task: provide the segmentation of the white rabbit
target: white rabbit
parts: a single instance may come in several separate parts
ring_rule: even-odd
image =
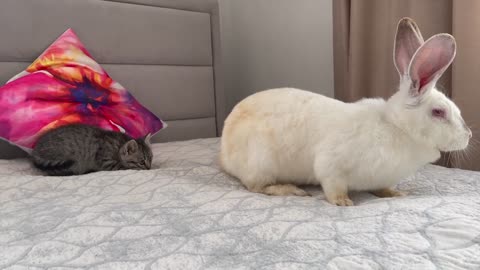
[[[434,87],[437,81],[454,59],[457,47],[454,38],[448,34],[437,34],[424,42],[420,32],[412,19],[404,18],[398,23],[394,53],[394,62],[400,76],[399,90],[387,100],[379,99],[364,99],[354,103],[346,103],[311,92],[289,88],[267,90],[251,95],[236,105],[226,120],[221,141],[220,163],[226,172],[240,179],[249,191],[273,195],[295,195],[304,196],[309,194],[295,185],[305,184],[321,184],[327,200],[333,204],[344,206],[354,205],[348,196],[348,190],[369,191],[380,197],[401,196],[401,192],[390,188],[426,164],[438,160],[442,151],[453,151],[465,149],[472,135],[471,131],[466,125],[457,106]]]

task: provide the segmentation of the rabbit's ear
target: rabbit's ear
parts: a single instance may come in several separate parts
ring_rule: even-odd
[[[449,34],[437,34],[426,41],[417,51],[414,55],[409,66],[409,75],[412,81],[410,88],[410,94],[413,96],[423,95],[428,87],[425,86],[434,85],[453,61],[456,53],[456,43],[454,37]]]
[[[400,20],[397,26],[397,29],[394,46],[394,63],[397,70],[400,76],[401,77],[407,73],[410,62],[413,56],[417,50],[424,42],[423,38],[419,29],[417,25],[411,18],[405,17]]]

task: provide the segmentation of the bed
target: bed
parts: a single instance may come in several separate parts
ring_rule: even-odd
[[[404,198],[382,199],[366,193],[352,193],[355,207],[337,207],[326,203],[320,187],[307,187],[314,197],[273,197],[249,192],[235,179],[222,172],[217,165],[220,132],[225,115],[225,96],[221,79],[219,10],[217,1],[181,0],[134,0],[112,1],[88,0],[1,0],[0,5],[0,84],[24,68],[57,36],[70,26],[74,29],[92,53],[114,78],[126,86],[144,105],[167,121],[170,126],[155,136],[153,145],[154,159],[152,170],[103,172],[67,177],[46,177],[33,168],[22,151],[2,142],[0,148],[0,269],[480,269],[480,173],[429,165],[400,183],[398,188],[410,194]],[[126,44],[115,43],[119,39],[129,38]]]

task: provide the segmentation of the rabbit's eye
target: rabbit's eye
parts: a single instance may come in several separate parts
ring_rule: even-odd
[[[437,108],[433,109],[432,110],[432,116],[433,116],[437,118],[444,118],[446,117],[446,113],[444,109],[440,109]]]

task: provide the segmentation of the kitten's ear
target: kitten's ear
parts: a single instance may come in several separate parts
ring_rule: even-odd
[[[150,133],[148,134],[147,135],[144,139],[144,141],[149,147],[151,144],[151,136],[152,138],[151,133]]]
[[[129,141],[123,145],[121,149],[121,153],[124,155],[129,155],[138,151],[138,145],[136,141],[135,140],[131,140]]]

